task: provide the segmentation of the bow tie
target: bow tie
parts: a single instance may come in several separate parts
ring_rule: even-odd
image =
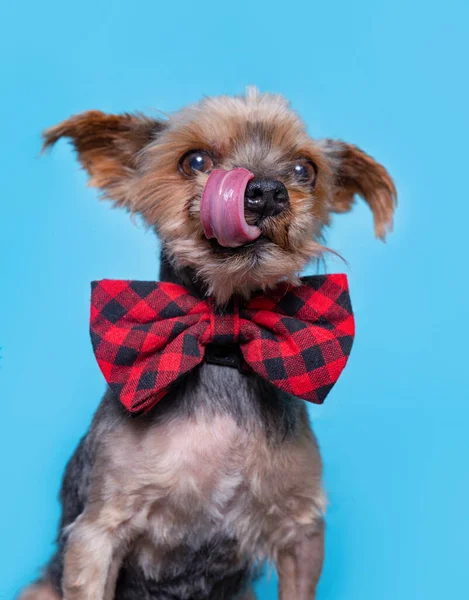
[[[91,316],[91,335],[93,347],[98,364],[113,392],[117,394],[127,410],[134,413],[149,410],[170,390],[171,386],[203,362],[207,345],[236,345],[240,349],[244,368],[255,373],[283,391],[314,403],[322,403],[344,368],[351,350],[354,333],[354,323],[346,276],[335,274],[303,278],[300,286],[283,283],[272,291],[257,294],[248,301],[234,298],[223,310],[217,309],[212,298],[198,298],[179,285],[163,282],[104,280],[92,283]]]

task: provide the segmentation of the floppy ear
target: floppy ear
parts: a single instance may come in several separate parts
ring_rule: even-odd
[[[396,190],[393,181],[385,168],[357,147],[340,141],[330,140],[325,140],[320,143],[331,165],[334,176],[333,191],[331,201],[331,211],[340,213],[349,211],[354,203],[354,196],[358,193],[367,203],[373,212],[375,236],[384,240],[387,232],[392,230],[393,215],[397,200]]]
[[[112,115],[97,111],[88,111],[72,117],[43,132],[43,150],[54,145],[62,137],[69,138],[77,151],[78,158],[90,177],[89,185],[100,188],[106,196],[114,200],[121,205],[127,203],[127,191],[131,178],[136,173],[138,153],[148,144],[153,141],[166,126],[164,122],[137,114]]]

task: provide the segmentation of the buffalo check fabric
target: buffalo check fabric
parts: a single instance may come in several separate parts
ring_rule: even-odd
[[[202,363],[207,344],[239,344],[246,367],[287,393],[315,403],[322,403],[344,368],[351,350],[354,334],[354,322],[346,276],[341,274],[303,277],[300,286],[282,283],[275,290],[256,295],[248,301],[234,298],[222,311],[216,308],[211,298],[197,298],[179,285],[166,282],[103,280],[92,283],[91,316],[91,339],[97,361],[106,380],[128,411],[135,413],[148,410],[167,394],[173,384]]]

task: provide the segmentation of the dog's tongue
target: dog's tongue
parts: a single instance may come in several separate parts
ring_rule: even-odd
[[[247,184],[255,175],[243,168],[237,168],[229,171],[218,169],[213,171],[209,176],[201,197],[200,215],[205,234],[208,239],[215,238],[222,247],[238,247],[246,244],[258,238],[261,233],[258,227],[248,225],[244,216],[244,197]]]

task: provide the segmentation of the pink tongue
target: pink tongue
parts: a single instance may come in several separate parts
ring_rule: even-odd
[[[255,175],[243,168],[237,168],[229,171],[218,169],[213,171],[209,176],[201,197],[200,215],[205,234],[208,239],[215,238],[222,247],[238,247],[246,244],[258,238],[261,233],[258,227],[248,225],[244,216],[244,197],[247,184]]]

